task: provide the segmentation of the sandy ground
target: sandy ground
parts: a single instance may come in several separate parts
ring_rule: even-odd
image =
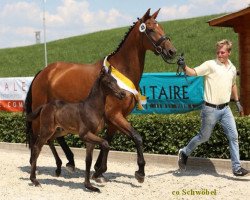
[[[69,173],[63,166],[61,177],[54,177],[55,163],[51,155],[47,154],[41,154],[38,161],[38,165],[39,173],[37,177],[43,187],[35,187],[29,179],[30,166],[28,162],[29,158],[29,151],[25,152],[22,151],[1,149],[0,156],[0,199],[9,200],[25,199],[36,200],[41,200],[45,199],[54,200],[64,200],[93,199],[126,200],[141,199],[145,200],[178,199],[223,199],[227,200],[232,199],[237,199],[242,200],[249,199],[250,193],[250,176],[239,178],[234,177],[230,171],[223,172],[204,170],[189,170],[185,172],[179,172],[174,168],[170,166],[166,166],[146,165],[146,177],[144,183],[138,183],[134,177],[134,171],[138,169],[136,163],[123,163],[121,157],[121,162],[108,161],[108,169],[106,176],[110,181],[104,184],[96,183],[92,181],[93,185],[98,186],[102,193],[96,193],[86,190],[83,185],[85,164],[83,154],[81,159],[77,157],[76,162],[77,170],[73,173]],[[64,165],[67,161],[62,158]]]

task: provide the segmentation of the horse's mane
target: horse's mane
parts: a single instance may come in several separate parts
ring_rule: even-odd
[[[135,26],[138,21],[142,22],[145,21],[151,17],[152,16],[147,15],[149,16],[144,17],[146,16],[142,17],[145,18],[143,17],[147,18],[142,21],[142,20],[143,19],[138,17],[136,22],[133,22],[133,26],[132,24],[129,29],[125,34],[123,38],[118,46],[115,51],[114,51],[108,55],[108,59],[111,55],[112,56],[118,52],[119,51],[126,40],[128,36],[131,32]]]
[[[112,56],[119,51],[122,46],[126,40],[128,36],[131,32],[135,26],[138,21],[141,21],[142,23],[142,19],[138,17],[136,22],[133,22],[133,26],[132,24],[129,29],[125,34],[123,38],[118,46],[116,50],[109,54],[108,57]],[[150,18],[150,16],[147,16],[147,18]]]
[[[111,53],[110,53],[108,57],[112,56],[119,51],[122,46],[127,38],[128,36],[131,32],[135,26],[135,24],[138,22],[133,22],[133,26],[132,24],[129,29],[125,34],[123,38],[116,49],[116,50]]]

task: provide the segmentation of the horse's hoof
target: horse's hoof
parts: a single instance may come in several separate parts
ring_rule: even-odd
[[[102,175],[98,177],[95,177],[93,174],[92,178],[95,182],[100,183],[105,183],[109,181],[110,180],[106,178]]]
[[[42,187],[40,183],[39,182],[36,186],[35,184],[35,187]]]
[[[145,175],[141,175],[137,170],[135,173],[135,177],[139,183],[143,183],[144,181]]]
[[[61,174],[61,169],[56,169],[55,172],[55,173],[58,178]]]
[[[41,187],[40,183],[35,179],[30,181],[32,181],[32,182],[35,186],[36,187]]]
[[[71,164],[67,163],[66,165],[66,169],[71,173],[75,172],[75,166]]]
[[[91,191],[100,193],[100,189],[97,188],[93,186],[89,183],[90,184],[85,184],[85,188],[86,188]]]

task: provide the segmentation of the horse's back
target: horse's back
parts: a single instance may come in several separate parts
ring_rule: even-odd
[[[56,62],[49,65],[39,73],[35,79],[32,84],[32,107],[33,109],[37,107],[42,104],[49,102],[52,100],[57,99],[64,100],[70,102],[77,102],[87,96],[91,87],[93,83],[97,77],[102,65],[101,61],[94,64],[80,64],[60,62]]]

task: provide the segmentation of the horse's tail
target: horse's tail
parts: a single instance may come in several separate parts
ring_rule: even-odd
[[[32,112],[27,115],[26,116],[26,121],[30,122],[38,117],[41,111],[44,106],[45,105],[43,105],[39,106],[39,107],[35,109],[36,110]]]
[[[28,114],[32,113],[32,86],[33,82],[37,76],[41,71],[40,71],[35,75],[34,79],[33,79],[28,91],[25,101],[24,108],[24,113],[27,115],[25,116],[30,115]],[[30,144],[31,146],[31,141],[33,133],[32,128],[32,121],[28,121],[26,116],[26,143],[26,144],[29,143],[29,148],[31,147]]]

